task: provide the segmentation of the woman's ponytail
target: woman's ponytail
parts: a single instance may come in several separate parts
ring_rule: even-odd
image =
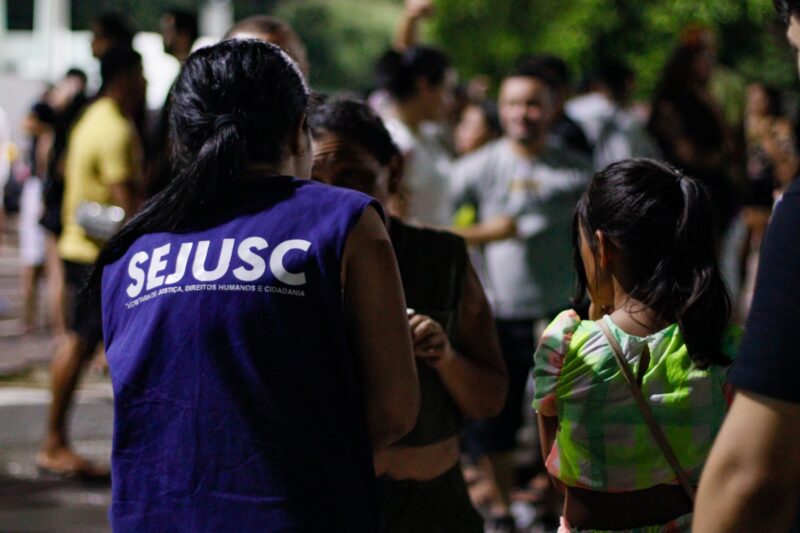
[[[226,191],[251,163],[278,164],[282,155],[283,145],[300,124],[308,105],[308,88],[295,63],[277,46],[255,40],[232,39],[198,50],[188,58],[172,90],[170,105],[170,129],[172,177],[164,189],[144,204],[143,208],[105,245],[96,263],[83,298],[98,298],[103,267],[123,256],[136,239],[147,233],[191,231],[220,215]]]

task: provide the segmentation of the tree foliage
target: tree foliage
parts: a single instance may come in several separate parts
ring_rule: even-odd
[[[326,90],[345,90],[364,92],[370,89],[373,83],[373,67],[377,59],[390,45],[395,25],[401,15],[402,3],[390,0],[282,0],[274,13],[289,22],[307,45],[311,68],[311,79],[316,88]]]
[[[771,0],[564,0],[437,0],[437,14],[433,22],[433,38],[448,51],[464,76],[485,73],[498,80],[521,54],[552,53],[562,56],[578,72],[588,71],[602,59],[623,59],[637,72],[640,92],[648,93],[655,87],[666,60],[677,44],[681,33],[690,24],[705,26],[714,30],[718,39],[721,63],[737,71],[747,79],[755,79],[786,87],[794,81],[794,72],[786,66],[790,55],[784,43],[783,28],[773,9]]]
[[[559,55],[566,59],[576,73],[587,72],[603,58],[623,59],[637,72],[640,95],[649,94],[657,82],[666,59],[678,43],[681,32],[691,23],[713,28],[718,38],[720,62],[749,80],[759,80],[785,88],[792,87],[795,79],[794,72],[789,66],[791,53],[785,43],[783,25],[774,12],[771,0],[436,0],[436,14],[426,26],[425,39],[436,43],[450,55],[463,78],[485,73],[498,81],[520,55],[545,52]],[[349,89],[362,92],[372,87],[374,61],[389,45],[403,6],[403,0],[232,0],[236,19],[259,13],[279,15],[289,21],[307,44],[312,68],[312,80],[317,87],[325,89]],[[159,15],[166,5],[198,9],[206,0],[172,0],[166,4],[152,0],[72,0],[73,28],[84,29],[95,14],[109,9],[125,13],[139,29],[157,30]]]

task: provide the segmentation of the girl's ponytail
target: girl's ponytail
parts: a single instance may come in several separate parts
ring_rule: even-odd
[[[731,301],[717,265],[716,247],[710,244],[714,242],[713,220],[711,199],[707,188],[698,181],[681,175],[678,179],[683,199],[682,214],[676,227],[673,248],[670,257],[674,279],[673,298],[676,303],[675,316],[691,357],[700,369],[714,364],[723,365],[730,364],[730,359],[721,351],[720,340],[729,323],[731,312]]]
[[[586,291],[587,280],[579,253],[580,228],[584,229],[592,249],[597,245],[593,234],[599,229],[620,249],[624,262],[626,290],[631,297],[656,313],[658,319],[678,324],[691,357],[698,367],[705,368],[712,364],[728,365],[731,361],[721,352],[721,340],[730,319],[731,303],[717,263],[711,198],[707,188],[699,181],[689,177],[665,163],[648,159],[630,159],[609,166],[595,176],[577,206],[574,219],[573,240],[578,281],[578,300],[582,299]]]

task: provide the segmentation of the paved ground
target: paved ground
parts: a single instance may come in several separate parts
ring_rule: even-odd
[[[110,485],[92,485],[49,477],[37,471],[34,460],[41,437],[49,399],[47,365],[55,346],[55,340],[45,332],[22,336],[22,324],[19,319],[22,301],[18,278],[19,267],[16,243],[11,233],[0,236],[0,532],[73,533],[110,532],[106,515],[110,499]],[[110,455],[113,412],[111,389],[107,379],[100,374],[89,375],[79,394],[72,415],[72,431],[73,441],[78,451],[95,460],[107,463]]]

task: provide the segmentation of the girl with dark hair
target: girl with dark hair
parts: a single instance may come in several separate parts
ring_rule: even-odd
[[[459,463],[459,432],[462,414],[478,420],[494,415],[501,409],[506,394],[507,378],[489,305],[478,278],[469,261],[465,244],[461,238],[447,232],[411,226],[391,217],[387,224],[400,269],[409,315],[421,392],[421,408],[412,432],[393,446],[375,454],[376,471],[383,479],[383,518],[385,531],[400,533],[446,531],[465,533],[483,531],[482,519],[471,505]],[[403,159],[378,116],[364,103],[344,100],[318,105],[310,115],[314,152],[313,178],[328,184],[362,191],[385,203],[401,182]]]
[[[372,454],[406,434],[416,418],[419,396],[400,278],[378,204],[368,196],[310,182],[311,150],[306,115],[309,91],[296,64],[276,46],[253,40],[230,40],[197,51],[188,58],[173,89],[170,121],[176,176],[113,238],[102,252],[90,285],[96,292],[101,272],[104,334],[115,395],[112,525],[116,531],[171,530],[214,531],[377,531],[379,527]]]
[[[575,210],[574,235],[575,265],[579,281],[578,300],[588,292],[592,300],[588,320],[581,320],[573,310],[561,313],[545,331],[534,356],[535,409],[539,412],[541,446],[549,472],[567,492],[561,531],[639,528],[635,531],[664,531],[668,522],[675,531],[689,531],[692,492],[727,409],[726,371],[738,345],[740,330],[730,325],[730,301],[715,259],[710,198],[705,186],[668,165],[650,159],[631,159],[612,165],[596,175]],[[676,463],[654,435],[658,430],[664,433]],[[646,418],[645,410],[652,412],[655,428]],[[635,388],[640,389],[644,406],[636,398]]]
[[[384,116],[386,127],[406,159],[402,189],[394,197],[393,211],[403,218],[415,223],[445,227],[450,225],[452,214],[449,182],[451,157],[441,137],[438,125],[445,119],[453,99],[452,94],[455,78],[448,59],[443,53],[435,49],[423,47],[412,47],[400,52],[392,50],[385,53],[380,59],[376,67],[377,86],[390,95],[392,103]]]

